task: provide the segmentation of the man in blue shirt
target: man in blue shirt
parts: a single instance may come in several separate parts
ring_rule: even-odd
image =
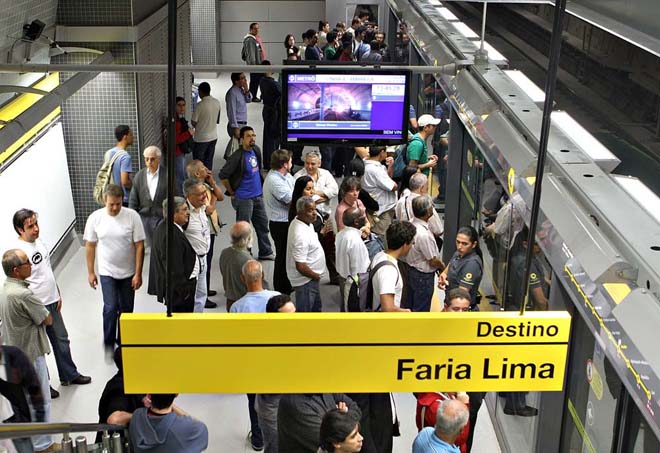
[[[128,207],[129,196],[132,185],[131,175],[132,173],[132,160],[130,155],[126,150],[129,146],[133,144],[134,138],[133,132],[129,126],[125,125],[120,125],[115,128],[115,136],[117,141],[115,147],[108,150],[104,156],[104,161],[110,161],[116,153],[122,153],[114,162],[112,168],[112,178],[111,183],[116,184],[122,187],[124,193],[123,198],[123,206]]]
[[[289,221],[288,214],[295,182],[290,172],[293,165],[290,151],[284,150],[277,150],[271,155],[270,162],[271,169],[266,177],[263,187],[263,193],[269,221],[269,227],[276,251],[275,265],[273,276],[273,288],[282,293],[289,294],[293,291],[286,272],[286,252]]]
[[[427,427],[421,430],[417,436],[413,444],[412,453],[460,453],[460,448],[453,444],[462,431],[469,418],[469,411],[466,405],[458,400],[452,400],[448,399],[441,402],[438,408],[435,428]]]
[[[236,221],[244,221],[251,222],[257,234],[259,249],[259,259],[268,260],[275,260],[269,237],[268,220],[265,208],[262,189],[262,179],[260,171],[262,158],[261,150],[256,145],[256,135],[252,127],[245,126],[240,129],[239,135],[241,147],[229,157],[225,165],[219,173],[219,177],[231,198],[232,205],[236,211]]]
[[[231,306],[230,313],[265,313],[268,301],[271,297],[280,295],[280,292],[264,290],[262,282],[264,278],[262,264],[255,260],[249,260],[244,264],[242,269],[241,278],[247,286],[248,292]],[[248,406],[251,425],[251,443],[254,450],[259,451],[263,448],[264,443],[262,433],[259,424],[255,404],[256,394],[248,394]]]
[[[224,156],[225,160],[236,149],[231,149],[233,138],[239,139],[240,129],[247,125],[247,103],[252,102],[252,96],[248,88],[247,78],[244,73],[231,73],[232,86],[226,93],[225,98],[228,120],[227,131],[230,138],[230,142]]]

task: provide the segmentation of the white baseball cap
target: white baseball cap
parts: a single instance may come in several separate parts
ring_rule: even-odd
[[[435,118],[432,115],[428,114],[424,114],[419,117],[417,121],[419,127],[422,128],[428,125],[438,125],[441,121],[441,119]]]

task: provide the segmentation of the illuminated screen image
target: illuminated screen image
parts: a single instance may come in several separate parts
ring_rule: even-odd
[[[287,139],[294,141],[301,139],[373,139],[402,140],[405,122],[405,106],[407,79],[405,74],[374,74],[320,73],[299,73],[286,75],[286,121]]]

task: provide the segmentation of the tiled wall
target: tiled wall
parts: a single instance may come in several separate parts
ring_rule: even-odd
[[[134,145],[128,150],[132,157],[134,171],[138,170],[141,145],[139,141],[140,133],[138,125],[136,79],[134,74],[124,73],[102,73],[63,103],[62,109],[65,143],[77,222],[76,228],[79,233],[83,232],[87,217],[98,207],[92,197],[92,191],[97,173],[102,164],[104,153],[115,145],[114,130],[116,125],[127,124],[133,129],[136,137]],[[120,64],[130,64],[135,62],[134,44],[129,43],[65,43],[70,46],[93,48],[103,51],[111,50],[116,62]],[[94,54],[73,53],[52,58],[52,63],[87,63],[95,58]],[[61,78],[66,78],[69,74],[62,74]]]
[[[217,37],[219,36],[219,22],[216,18],[218,10],[219,0],[191,0],[191,18],[192,60],[194,64],[216,64],[220,61],[218,57],[219,46]]]
[[[141,142],[146,146],[155,145],[164,150],[162,130],[167,116],[167,76],[163,73],[142,73],[137,75],[138,97],[138,106]],[[137,64],[160,64],[167,63],[167,21],[165,20],[138,41],[137,46]],[[177,63],[182,64],[190,64],[190,1],[178,7],[177,28]],[[187,99],[191,99],[191,90],[192,80],[191,73],[177,73],[177,95],[183,96]],[[193,104],[189,100],[188,104]]]
[[[68,26],[111,26],[132,25],[132,11],[131,0],[59,0],[57,10],[57,24]]]
[[[220,35],[221,44],[222,64],[242,64],[241,53],[243,37],[248,33],[250,22],[260,22],[260,33],[266,50],[267,58],[273,62],[280,62],[285,56],[285,50],[283,44],[285,36],[290,33],[296,37],[296,41],[300,43],[302,33],[311,28],[317,30],[319,21],[325,17],[325,0],[269,0],[265,1],[245,0],[220,0],[220,27],[222,31]]]

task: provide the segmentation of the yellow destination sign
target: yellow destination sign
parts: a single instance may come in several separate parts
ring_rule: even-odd
[[[175,314],[170,319],[164,314],[123,314],[121,320],[125,388],[128,393],[273,393],[431,391],[555,391],[562,390],[571,318],[567,312],[529,312],[522,316],[515,312],[491,313],[305,313],[283,314]]]

